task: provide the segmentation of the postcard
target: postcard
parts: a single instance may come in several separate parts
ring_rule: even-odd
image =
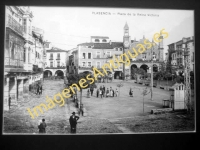
[[[122,8],[86,7],[10,6],[6,5],[5,10],[4,67],[3,124],[2,131],[4,135],[62,135],[125,134],[170,133],[196,132],[195,54],[194,17],[194,10]]]

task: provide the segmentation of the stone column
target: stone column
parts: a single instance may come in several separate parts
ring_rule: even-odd
[[[9,109],[9,78],[6,78],[6,81],[4,83],[4,103],[3,101],[4,105],[4,110],[8,111]]]
[[[17,79],[15,76],[13,81],[13,78],[11,81],[10,79],[9,86],[10,93],[11,99],[11,105],[16,105],[17,103],[17,96],[16,98],[17,94]]]
[[[20,80],[18,80],[18,84],[19,82],[18,87],[18,99],[19,101],[23,101],[23,84],[24,80],[22,79]]]
[[[24,79],[23,84],[23,92],[24,98],[28,96],[26,95],[29,94],[29,79]]]

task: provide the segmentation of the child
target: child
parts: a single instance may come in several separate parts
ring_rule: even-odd
[[[118,96],[118,90],[116,88],[115,94],[117,98]]]
[[[133,97],[133,92],[131,88],[130,89],[129,93],[130,97]]]
[[[102,89],[100,89],[99,91],[99,95],[101,96],[102,99]]]
[[[109,89],[107,87],[106,96],[107,98],[109,95]]]

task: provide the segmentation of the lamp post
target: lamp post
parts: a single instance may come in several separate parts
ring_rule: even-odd
[[[153,102],[153,54],[152,54],[154,42],[152,39],[152,43],[151,54],[151,99]]]

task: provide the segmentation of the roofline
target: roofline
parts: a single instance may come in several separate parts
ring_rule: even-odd
[[[109,39],[109,37],[107,36],[91,36],[91,38],[100,38]]]

